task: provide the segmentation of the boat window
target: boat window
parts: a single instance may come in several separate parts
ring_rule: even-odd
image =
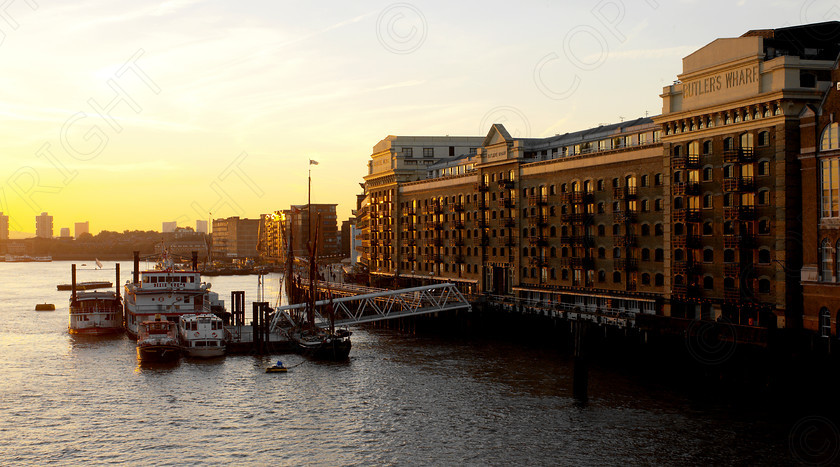
[[[150,278],[152,280],[149,282],[153,283],[157,283],[157,278],[158,277],[154,276]],[[149,278],[144,278],[144,281],[147,282]]]
[[[143,283],[149,283],[149,279],[148,277],[144,277],[142,280]]]

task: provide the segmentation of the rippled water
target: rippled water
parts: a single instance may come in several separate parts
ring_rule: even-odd
[[[624,374],[597,367],[591,370],[590,403],[581,407],[571,396],[571,368],[568,355],[502,343],[413,336],[382,330],[356,330],[349,363],[308,362],[298,355],[234,356],[209,361],[185,360],[166,366],[138,366],[133,343],[125,337],[85,338],[67,334],[67,292],[56,292],[56,283],[69,282],[70,262],[39,263],[0,263],[0,454],[3,464],[131,463],[136,464],[279,464],[283,465],[410,464],[458,465],[463,464],[760,464],[796,461],[790,452],[788,427],[750,412],[740,413],[724,406],[697,403],[670,389],[630,379]],[[245,290],[248,302],[257,298],[257,277],[211,278],[213,289],[228,299],[230,290]],[[289,366],[302,363],[285,374],[266,374],[263,369],[279,357]],[[79,280],[112,279],[113,272],[80,271]],[[56,312],[34,312],[34,304],[47,301],[56,304]],[[274,303],[277,286],[270,277],[266,300]],[[123,262],[123,282],[130,273],[130,262]]]

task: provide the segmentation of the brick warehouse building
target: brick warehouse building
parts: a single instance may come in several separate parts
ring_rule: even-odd
[[[485,138],[389,137],[376,145],[365,181],[365,199],[358,215],[363,234],[363,258],[373,276],[406,283],[448,281],[459,283],[465,291],[565,303],[588,309],[610,309],[684,318],[724,319],[744,325],[817,329],[816,312],[811,312],[806,298],[803,318],[803,296],[831,297],[837,275],[837,215],[820,217],[821,171],[816,170],[817,162],[836,165],[837,145],[817,150],[819,124],[831,128],[833,87],[840,36],[840,23],[835,22],[749,32],[740,37],[716,40],[686,57],[677,82],[664,88],[662,115],[545,138],[514,138],[500,125],[493,125]],[[840,307],[834,298],[822,306],[835,315]],[[826,274],[829,254],[832,267],[830,282]],[[829,182],[829,199],[838,191]],[[830,247],[817,248],[825,239]]]

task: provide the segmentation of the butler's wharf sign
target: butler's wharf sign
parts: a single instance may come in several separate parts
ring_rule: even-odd
[[[684,107],[692,107],[703,106],[743,97],[759,92],[759,74],[758,65],[751,65],[687,81],[683,83],[683,101]]]

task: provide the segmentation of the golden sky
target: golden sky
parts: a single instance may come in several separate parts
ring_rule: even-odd
[[[546,136],[661,112],[661,88],[677,78],[683,57],[719,37],[737,37],[748,30],[838,19],[834,3],[818,1],[666,2],[652,0],[564,2],[331,2],[173,0],[164,2],[15,0],[0,12],[0,157],[0,210],[9,216],[12,231],[34,232],[35,216],[44,211],[54,216],[55,232],[89,220],[92,234],[102,230],[161,230],[161,222],[177,220],[180,226],[194,226],[197,219],[234,216],[251,217],[306,202],[308,160],[313,159],[313,203],[338,203],[339,222],[349,216],[373,146],[387,135],[485,135],[492,123],[504,123],[513,136]]]

